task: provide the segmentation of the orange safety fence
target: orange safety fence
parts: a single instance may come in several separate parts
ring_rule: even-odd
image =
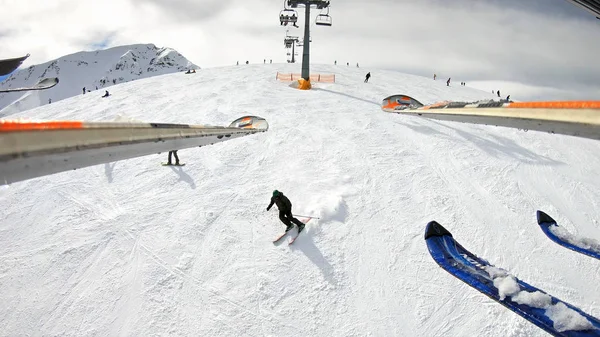
[[[335,83],[335,75],[333,74],[311,74],[310,77],[310,82],[331,83]],[[289,74],[279,73],[278,71],[276,78],[277,80],[284,81],[298,81],[301,77],[302,79],[301,74],[287,73]]]

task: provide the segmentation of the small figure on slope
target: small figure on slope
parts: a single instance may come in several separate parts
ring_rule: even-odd
[[[369,79],[371,76],[370,72],[369,71],[366,75],[366,77],[364,81],[364,83],[368,83]]]
[[[167,165],[172,165],[172,162],[171,157],[174,156],[176,161],[175,164],[175,165],[179,166],[180,165],[179,160],[177,153],[177,150],[173,150],[175,151],[169,151],[168,156],[168,160]]]
[[[109,92],[106,90],[104,95],[100,97],[104,97],[102,98],[110,96]]]
[[[292,222],[298,226],[298,234],[303,230],[305,225],[299,220],[293,217],[292,212],[292,205],[289,199],[278,190],[274,190],[272,196],[270,203],[267,208],[268,212],[274,203],[279,210],[279,218],[286,226],[286,232],[293,228]]]

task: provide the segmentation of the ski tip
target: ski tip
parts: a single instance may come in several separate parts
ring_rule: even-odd
[[[547,214],[542,211],[538,210],[537,213],[537,221],[539,225],[546,224],[556,224],[556,221],[551,217]]]
[[[441,225],[435,221],[432,221],[427,224],[425,232],[425,240],[433,236],[452,236],[452,234],[446,229]]]

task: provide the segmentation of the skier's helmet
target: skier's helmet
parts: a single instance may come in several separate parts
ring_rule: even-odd
[[[273,197],[275,197],[279,195],[281,193],[277,190],[274,190],[273,193]]]

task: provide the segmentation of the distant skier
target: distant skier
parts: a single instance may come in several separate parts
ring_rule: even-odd
[[[447,86],[449,86],[451,79],[452,78],[448,78],[447,82]]]
[[[337,65],[337,60],[335,60],[334,63],[334,65]]]
[[[368,83],[369,80],[371,76],[370,72],[369,71],[366,75],[366,77],[364,81],[364,83]]]
[[[510,100],[510,96],[509,94],[506,98],[506,101],[509,102]]]
[[[272,59],[270,59],[270,64],[272,64]]]
[[[171,159],[173,155],[175,159],[175,165],[179,166],[180,165],[179,160],[177,153],[177,150],[172,150],[174,151],[169,151],[168,156],[168,160],[167,165],[172,165],[172,161]]]
[[[358,64],[357,62],[356,67],[359,68],[359,63]]]
[[[305,224],[293,217],[292,212],[292,205],[289,199],[278,190],[274,190],[272,196],[270,203],[267,208],[268,212],[273,205],[273,204],[277,205],[279,212],[279,218],[286,226],[286,232],[293,228],[292,222],[298,226],[298,232],[301,232],[304,228]]]
[[[83,88],[83,94],[87,93],[86,92],[86,88],[84,86]]]
[[[434,82],[436,80],[437,76],[434,72],[433,80],[434,78]]]
[[[496,96],[501,97],[500,91],[498,89],[497,94],[498,95]]]
[[[109,92],[106,90],[104,95],[100,97],[102,97],[102,98],[110,96]]]
[[[48,103],[49,104],[51,104],[52,100],[51,102],[51,98],[49,98]]]

